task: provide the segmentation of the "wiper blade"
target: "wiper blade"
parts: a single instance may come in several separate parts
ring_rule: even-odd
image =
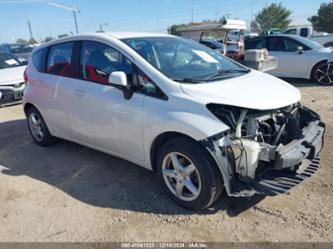
[[[246,73],[250,71],[250,69],[231,69],[229,70],[223,70],[225,74],[226,73],[239,72],[245,72]]]
[[[202,83],[202,80],[193,79],[189,78],[171,78],[171,80],[184,83]]]
[[[222,70],[218,70],[216,73],[205,78],[204,80],[209,80],[215,78],[224,74],[237,73],[246,73],[250,72],[250,69],[234,69],[224,70],[220,69]]]

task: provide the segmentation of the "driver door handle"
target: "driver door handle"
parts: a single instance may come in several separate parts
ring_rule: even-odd
[[[73,92],[76,96],[81,97],[83,97],[86,93],[84,90],[80,89],[74,89]]]

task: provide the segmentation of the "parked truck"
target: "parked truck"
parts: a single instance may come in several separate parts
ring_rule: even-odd
[[[312,26],[301,26],[299,27],[292,27],[287,29],[282,32],[283,34],[298,35],[303,37],[308,38],[326,47],[333,47],[333,34],[322,33],[318,33],[314,31]]]

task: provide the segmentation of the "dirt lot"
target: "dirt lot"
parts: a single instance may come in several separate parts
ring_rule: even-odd
[[[162,193],[155,182],[151,172],[117,158],[68,142],[61,142],[51,148],[40,148],[33,143],[28,133],[21,105],[0,109],[0,241],[183,241],[333,241],[333,155],[332,151],[333,141],[333,87],[316,86],[309,83],[292,82],[302,91],[304,103],[321,114],[327,125],[326,143],[322,156],[322,166],[318,173],[304,184],[293,190],[290,195],[284,195],[276,197],[257,197],[249,199],[223,198],[210,210],[204,213],[193,213],[178,207]]]

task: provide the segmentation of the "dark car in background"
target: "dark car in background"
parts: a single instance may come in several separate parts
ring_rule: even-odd
[[[28,60],[34,48],[34,46],[27,44],[14,44],[4,43],[0,45],[0,51],[5,53],[12,54],[20,58],[24,58],[24,59]]]

